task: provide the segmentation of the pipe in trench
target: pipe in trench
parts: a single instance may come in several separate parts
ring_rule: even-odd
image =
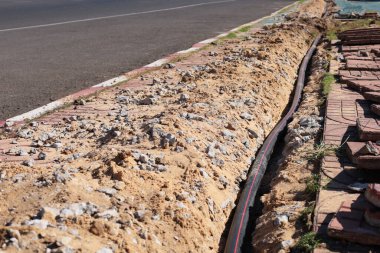
[[[248,220],[249,218],[248,211],[253,206],[256,194],[266,169],[279,135],[285,128],[288,123],[292,118],[300,102],[302,93],[304,86],[307,67],[311,58],[314,53],[322,35],[318,35],[313,42],[307,53],[303,59],[298,71],[298,75],[292,103],[287,113],[275,127],[271,132],[264,142],[253,164],[251,165],[249,174],[237,205],[229,232],[224,253],[237,253],[241,252],[241,247],[242,247]]]

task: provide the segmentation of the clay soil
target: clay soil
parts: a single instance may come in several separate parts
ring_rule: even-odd
[[[0,159],[10,156],[15,162],[0,161],[0,251],[15,252],[19,249],[24,252],[217,252],[223,249],[223,233],[251,161],[264,139],[279,120],[290,99],[299,65],[320,27],[324,4],[323,0],[312,0],[285,24],[270,26],[256,32],[251,31],[232,39],[225,39],[172,65],[140,76],[122,85],[81,101],[77,104],[25,125],[6,127],[1,135]],[[299,180],[300,171],[288,175],[288,179],[273,184],[285,184],[266,197],[267,201],[272,200],[268,210],[287,200],[287,194]],[[60,115],[69,109],[74,115],[61,120]]]

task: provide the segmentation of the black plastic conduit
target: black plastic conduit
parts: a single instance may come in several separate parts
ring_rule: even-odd
[[[275,127],[264,142],[254,162],[251,166],[246,183],[242,192],[236,209],[228,236],[224,253],[236,253],[241,252],[241,250],[249,217],[248,213],[249,209],[253,206],[256,194],[263,176],[265,172],[271,155],[279,135],[285,128],[289,121],[292,117],[298,106],[300,101],[304,85],[307,67],[310,60],[322,35],[318,35],[302,61],[298,74],[293,100],[288,112]]]

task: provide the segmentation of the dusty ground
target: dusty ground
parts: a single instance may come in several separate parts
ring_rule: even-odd
[[[298,252],[308,252],[305,248],[300,247],[297,243],[301,237],[309,231],[312,224],[311,218],[311,214],[314,208],[315,195],[318,189],[318,178],[316,177],[319,167],[319,158],[316,146],[319,142],[323,124],[322,109],[323,101],[322,86],[321,81],[328,65],[326,52],[321,45],[313,59],[310,79],[307,83],[304,89],[303,99],[298,110],[289,126],[285,141],[286,145],[273,179],[271,181],[269,193],[263,195],[261,199],[264,205],[263,214],[257,221],[256,229],[254,233],[253,240],[254,247],[257,252],[289,252],[292,250]]]
[[[299,64],[317,31],[316,26],[321,23],[317,18],[305,17],[308,10],[312,10],[311,15],[322,14],[323,0],[312,0],[313,4],[302,10],[303,18],[290,20],[287,24],[268,27],[258,33],[245,35],[235,39],[225,40],[182,61],[157,71],[145,74],[132,82],[147,84],[130,89],[121,86],[80,102],[77,108],[86,107],[96,108],[106,113],[90,113],[68,118],[53,126],[36,121],[24,127],[9,127],[3,131],[2,139],[13,147],[3,151],[9,154],[22,157],[22,162],[0,164],[0,246],[4,251],[43,252],[218,252],[223,242],[221,236],[238,194],[240,182],[245,178],[246,170],[265,137],[279,120],[291,94]]]

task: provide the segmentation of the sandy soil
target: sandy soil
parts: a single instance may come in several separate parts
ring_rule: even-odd
[[[306,18],[307,10],[321,14],[322,0],[312,0],[314,4],[302,10],[303,17],[289,20],[287,24],[268,27],[255,34],[248,33],[236,39],[224,40],[173,65],[144,75],[129,82],[147,84],[131,88],[121,86],[80,102],[77,108],[96,108],[99,113],[89,112],[65,119],[54,125],[35,122],[23,127],[10,127],[4,131],[1,138],[15,146],[4,152],[22,157],[23,163],[0,163],[0,247],[7,252],[16,252],[18,248],[25,252],[217,252],[223,244],[222,234],[252,158],[264,139],[279,119],[287,104],[292,91],[298,67],[321,22],[316,18]]]

